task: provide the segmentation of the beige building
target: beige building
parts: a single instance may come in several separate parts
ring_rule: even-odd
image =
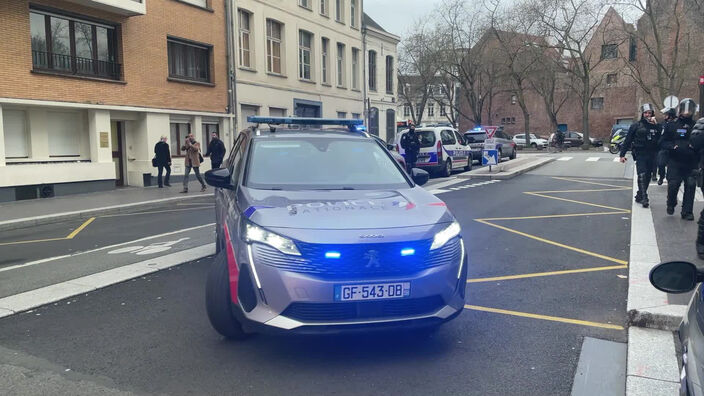
[[[247,125],[247,117],[251,115],[344,118],[362,118],[364,110],[363,101],[363,75],[364,59],[362,37],[362,0],[239,0],[237,4],[237,14],[234,32],[237,36],[236,102],[240,129]]]
[[[397,86],[397,48],[400,38],[386,31],[365,13],[363,18],[363,33],[366,58],[365,66],[367,107],[366,123],[370,132],[379,136],[386,141],[393,141],[396,130]]]

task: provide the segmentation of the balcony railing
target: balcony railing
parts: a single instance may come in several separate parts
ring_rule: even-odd
[[[66,55],[33,50],[32,53],[33,63],[33,67],[38,70],[46,70],[75,75],[95,77],[116,80],[120,80],[121,76],[121,64],[118,63]]]

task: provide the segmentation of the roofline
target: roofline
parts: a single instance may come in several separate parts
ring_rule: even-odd
[[[387,38],[398,43],[401,41],[401,37],[386,31],[380,30],[370,26],[365,26],[364,29],[369,32],[373,33],[384,38]]]

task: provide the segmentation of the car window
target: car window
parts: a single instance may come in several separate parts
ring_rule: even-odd
[[[341,137],[283,137],[274,139],[258,139],[253,142],[248,161],[245,183],[247,187],[258,189],[285,190],[337,190],[348,189],[363,190],[408,188],[410,185],[392,158],[375,142],[370,139],[353,139]]]
[[[417,131],[418,136],[419,134],[420,142],[420,147],[423,148],[433,147],[435,145],[436,141],[435,132],[433,131]]]
[[[441,138],[443,145],[452,145],[456,144],[456,140],[454,136],[453,135],[452,131],[445,130],[441,130]]]
[[[464,145],[466,145],[467,144],[461,134],[460,135],[457,131],[453,131],[454,135],[459,143],[459,144]]]
[[[242,131],[237,137],[229,153],[228,159],[225,162],[226,167],[229,168],[231,167],[234,161],[235,156],[236,152],[236,147],[241,143],[241,139],[243,139],[245,134]]]
[[[474,139],[474,143],[480,143],[485,141],[486,137],[486,133],[484,132],[469,132],[464,134],[465,138],[471,137]]]
[[[241,134],[238,138],[232,151],[231,155],[232,159],[231,178],[232,185],[237,186],[239,182],[239,178],[242,167],[243,160],[246,147],[245,140],[246,142],[246,134]]]
[[[515,135],[514,138],[515,139],[525,139],[524,135],[520,134],[519,135]]]

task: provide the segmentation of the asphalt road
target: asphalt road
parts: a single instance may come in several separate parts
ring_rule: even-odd
[[[204,307],[204,282],[211,259],[194,262],[0,320],[0,383],[15,384],[13,394],[46,393],[49,385],[57,393],[86,394],[125,392],[157,394],[418,394],[520,394],[569,395],[584,336],[625,343],[626,270],[630,221],[631,184],[623,165],[611,162],[613,156],[590,153],[584,156],[569,154],[571,160],[557,161],[512,180],[482,184],[480,180],[468,180],[446,187],[438,196],[446,202],[462,225],[470,258],[467,310],[432,335],[410,332],[316,337],[255,335],[242,342],[226,342],[209,326]],[[177,220],[162,213],[147,221],[138,216],[127,216],[110,225],[97,223],[82,248],[101,243],[98,235],[112,236],[111,227],[123,227],[121,234],[168,228]],[[31,252],[41,250],[41,243],[23,253],[27,257],[45,256]],[[70,242],[80,242],[84,230]],[[74,225],[63,225],[62,232],[71,230]],[[205,207],[201,217],[210,223]],[[597,162],[585,160],[599,155]],[[448,180],[433,180],[434,185]]]

